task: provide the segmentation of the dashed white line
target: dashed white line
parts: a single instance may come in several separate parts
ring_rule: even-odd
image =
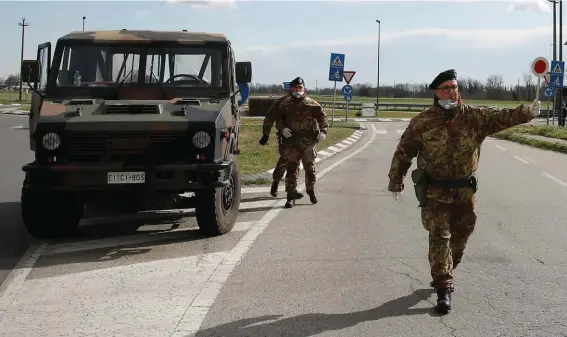
[[[503,151],[507,151],[505,148],[499,145],[495,145],[497,148]]]
[[[546,172],[543,172],[542,175],[555,182],[563,186],[567,186],[567,182],[565,182],[562,180]]]
[[[383,129],[378,129],[374,131],[376,132],[374,133],[379,134],[387,134],[387,130]]]
[[[525,164],[530,164],[530,162],[522,158],[517,156],[513,156],[513,158]]]

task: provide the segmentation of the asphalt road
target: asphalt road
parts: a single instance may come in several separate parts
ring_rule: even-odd
[[[21,167],[33,159],[33,152],[29,151],[29,144],[27,130],[16,128],[23,126],[27,128],[27,116],[9,115],[0,114],[0,151],[2,158],[0,162],[0,171],[2,175],[0,182],[0,285],[28,247],[31,239],[22,224],[20,212],[20,193],[24,175]]]
[[[567,336],[566,278],[567,254],[564,203],[567,192],[567,179],[561,175],[566,157],[500,140],[488,140],[482,148],[477,226],[455,276],[454,311],[440,318],[433,311],[434,295],[428,285],[430,280],[427,259],[427,233],[420,224],[419,211],[408,177],[406,184],[409,188],[398,202],[386,191],[387,173],[395,145],[407,123],[374,123],[354,146],[355,153],[341,153],[319,165],[318,204],[312,205],[303,198],[293,210],[282,209],[284,199],[273,200],[264,188],[246,189],[237,227],[231,234],[206,240],[195,235],[195,224],[190,214],[156,226],[145,220],[144,227],[122,235],[102,235],[113,224],[91,225],[87,237],[40,245],[28,262],[33,268],[18,269],[0,297],[0,336],[190,336],[199,327],[198,336],[401,336],[475,336]]]

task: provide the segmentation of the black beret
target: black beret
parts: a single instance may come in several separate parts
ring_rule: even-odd
[[[300,85],[304,84],[304,80],[300,77],[295,78],[290,84],[290,88],[292,86]]]
[[[431,90],[436,90],[439,86],[442,83],[449,80],[455,80],[457,79],[457,75],[455,70],[453,69],[449,69],[438,74],[436,78],[433,80],[429,86],[430,91]]]

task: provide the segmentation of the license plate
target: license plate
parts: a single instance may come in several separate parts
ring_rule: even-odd
[[[107,184],[140,184],[145,183],[145,172],[107,172]]]

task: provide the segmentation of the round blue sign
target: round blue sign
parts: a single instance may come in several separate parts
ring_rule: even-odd
[[[343,95],[351,95],[352,93],[352,87],[350,85],[346,85],[342,87],[342,91]]]
[[[552,97],[553,95],[553,90],[550,88],[546,88],[544,91],[544,96],[547,97]]]

